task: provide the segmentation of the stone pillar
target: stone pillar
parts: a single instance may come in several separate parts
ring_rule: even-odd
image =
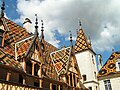
[[[26,71],[26,62],[24,57],[23,62],[23,67],[25,73]]]
[[[78,77],[77,82],[77,87],[80,88],[80,79]]]
[[[75,74],[75,84],[77,88],[77,76]]]
[[[9,71],[7,72],[6,81],[9,81],[10,80],[11,72]]]
[[[58,85],[58,90],[60,90],[60,85]]]
[[[26,76],[23,76],[23,84],[26,84]]]
[[[72,85],[74,88],[74,74],[72,72]]]
[[[41,78],[39,81],[40,84],[40,88],[42,88],[42,86],[43,80]]]
[[[69,73],[68,78],[69,86],[71,86],[70,79],[70,75]]]
[[[35,63],[36,62],[32,61],[32,74],[34,77],[34,73]]]
[[[50,83],[50,90],[52,90],[52,83]]]
[[[75,90],[74,83],[74,74],[72,72],[72,84],[73,90]]]
[[[40,68],[38,72],[39,73],[39,77],[42,78],[42,64],[40,64]],[[42,88],[42,84],[43,80],[41,79],[39,80],[40,84],[40,88]]]

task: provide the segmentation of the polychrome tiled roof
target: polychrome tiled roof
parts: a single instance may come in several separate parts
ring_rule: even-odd
[[[10,55],[5,53],[0,49],[0,65],[6,65],[10,67],[14,67],[13,68],[22,70],[22,68],[21,64],[17,61],[14,60]]]
[[[78,33],[77,36],[76,42],[74,48],[75,49],[75,53],[83,51],[88,49],[92,49],[91,45],[87,42],[87,39],[82,28],[81,28]]]
[[[57,51],[59,49],[57,48],[51,44],[46,41],[45,42],[45,50],[46,58],[45,56],[46,64],[45,63],[46,67],[47,71],[46,69],[46,75],[50,78],[57,79],[57,73],[54,66],[53,67],[51,56],[50,58],[50,53],[53,52]]]
[[[4,42],[5,40],[4,47],[3,51],[8,54],[12,55],[14,58],[15,54],[15,44],[16,42],[24,39],[31,36],[26,30],[26,29],[9,20],[5,18],[1,18],[1,19],[3,22],[5,29],[5,33],[4,38],[5,38]],[[22,43],[18,50],[18,56],[23,55],[24,52],[25,54],[27,47],[28,49],[28,46],[31,40],[26,40],[26,41]]]
[[[113,74],[117,73],[116,68],[116,62],[119,57],[120,59],[120,52],[114,52],[114,54],[113,52],[107,61],[103,66],[98,73],[98,77],[101,77]]]
[[[64,48],[55,52],[51,53],[51,56],[53,64],[59,76],[60,75],[65,74],[68,68],[68,65],[70,60],[68,59],[70,59],[71,51],[71,47],[67,47],[69,48]]]

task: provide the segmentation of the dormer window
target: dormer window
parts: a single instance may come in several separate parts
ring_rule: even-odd
[[[4,32],[4,27],[2,23],[2,21],[0,21],[0,46],[3,47],[4,45],[4,39],[3,41],[4,34],[5,30]]]
[[[119,57],[116,61],[116,71],[120,71],[120,59]]]

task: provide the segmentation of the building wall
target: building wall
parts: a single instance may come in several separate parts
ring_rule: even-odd
[[[6,80],[7,70],[0,68],[0,79]]]
[[[120,77],[116,77],[114,78],[107,79],[99,80],[99,82],[100,90],[105,90],[104,80],[105,81],[106,80],[110,80],[111,84],[112,90],[119,90],[120,88]]]
[[[81,76],[84,75],[86,75],[86,81],[83,81],[83,76],[82,79],[83,84],[84,82],[88,82],[84,84],[86,87],[90,87],[92,84],[92,89],[95,85],[96,88],[96,84],[98,88],[98,84],[90,82],[93,81],[98,82],[97,79],[97,71],[96,58],[94,53],[89,50],[85,50],[87,51],[81,52],[76,54],[76,57],[78,64],[81,74]],[[93,89],[91,90],[95,90],[97,89]]]
[[[12,72],[10,76],[10,81],[15,82],[19,82],[19,73],[16,73]]]

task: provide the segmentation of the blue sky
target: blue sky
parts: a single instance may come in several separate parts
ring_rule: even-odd
[[[80,29],[79,28],[78,20],[80,19],[82,22],[82,26],[87,37],[91,35],[91,39],[93,48],[97,54],[102,54],[104,62],[107,60],[112,52],[113,47],[116,52],[120,49],[120,34],[119,36],[120,30],[120,9],[119,11],[120,5],[120,1],[118,0],[5,0],[5,12],[7,17],[11,20],[17,23],[22,26],[23,21],[26,17],[30,18],[33,23],[33,31],[31,32],[34,32],[34,25],[35,15],[37,12],[39,20],[39,24],[41,25],[40,20],[44,20],[45,38],[48,42],[60,48],[64,45],[69,46],[69,31],[71,31],[73,35],[73,40],[75,40],[77,36],[76,35],[76,29]],[[1,6],[1,1],[0,4]],[[107,28],[104,27],[106,26]]]

